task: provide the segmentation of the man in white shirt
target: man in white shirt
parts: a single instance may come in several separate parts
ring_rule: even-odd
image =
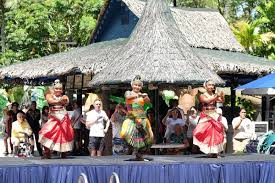
[[[223,150],[225,154],[226,151],[227,137],[226,131],[227,133],[228,128],[228,124],[227,119],[223,116],[222,115],[223,112],[221,108],[217,108],[216,111],[219,115],[221,118],[221,123],[223,124],[224,130],[224,144],[223,142],[224,150]]]
[[[104,149],[105,142],[104,141],[105,134],[107,133],[110,123],[110,121],[107,115],[104,110],[101,110],[101,106],[102,104],[100,99],[96,99],[94,102],[94,109],[88,112],[87,115],[86,123],[86,127],[90,129],[89,138],[89,145],[90,155],[93,156],[102,156],[102,152]],[[104,121],[106,121],[106,126],[104,129]]]
[[[113,154],[117,155],[121,155],[126,154],[127,150],[127,145],[125,141],[125,140],[120,137],[120,133],[122,126],[123,123],[126,118],[127,111],[124,108],[121,104],[117,104],[117,105],[114,112],[111,117],[112,128],[113,142]]]
[[[251,120],[247,118],[246,117],[246,110],[243,108],[241,108],[239,114],[240,116],[233,119],[232,124],[234,132],[233,139],[233,147],[234,153],[241,152],[243,152],[244,151],[246,146],[249,142],[252,137],[253,133],[253,129]]]

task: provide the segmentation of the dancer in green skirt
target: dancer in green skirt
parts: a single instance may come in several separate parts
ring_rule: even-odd
[[[137,76],[131,81],[132,91],[126,91],[125,96],[126,100],[127,114],[126,120],[123,122],[122,129],[120,133],[120,136],[125,139],[130,146],[134,148],[136,155],[136,160],[143,161],[143,154],[151,145],[153,141],[153,133],[151,127],[150,122],[147,118],[144,109],[144,104],[150,102],[148,95],[140,92],[143,86],[140,76]]]

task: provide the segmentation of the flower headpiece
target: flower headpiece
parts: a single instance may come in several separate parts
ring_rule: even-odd
[[[59,79],[56,79],[53,84],[53,88],[62,88],[63,86]]]
[[[203,87],[206,88],[207,83],[211,81],[214,83],[215,82],[211,79],[208,79],[204,82]]]
[[[141,84],[142,88],[143,86],[143,82],[141,81],[141,77],[138,75],[136,76],[135,77],[131,82],[131,86],[134,84]]]

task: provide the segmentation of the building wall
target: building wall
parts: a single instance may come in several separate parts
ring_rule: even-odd
[[[129,37],[138,21],[138,17],[133,14],[124,3],[119,0],[112,0],[108,8],[105,12],[105,14],[103,18],[103,22],[102,20],[94,40],[91,42],[98,42],[111,40],[121,38],[127,38]]]

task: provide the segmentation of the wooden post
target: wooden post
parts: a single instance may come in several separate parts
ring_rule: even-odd
[[[236,83],[234,77],[233,79],[232,77],[230,86],[231,96],[231,111],[230,118],[226,120],[228,120],[228,124],[227,139],[227,143],[226,152],[228,153],[232,153],[233,151],[233,145],[232,141],[233,135],[232,121],[232,120],[234,117],[236,113],[235,106],[236,108],[235,104],[236,96],[236,91],[233,89],[236,87]]]
[[[159,130],[158,131],[159,127],[159,88],[158,88],[154,90],[154,98],[155,96],[154,103],[155,119],[155,131],[153,132],[155,137],[154,137],[156,140],[156,142],[159,136],[159,132],[158,134]]]
[[[82,110],[82,89],[77,89],[77,99],[76,99],[78,104],[81,106],[79,106]]]
[[[177,5],[177,4],[176,0],[173,0],[173,6],[176,7]]]
[[[106,132],[105,139],[105,146],[104,155],[112,155],[112,132],[111,123],[110,126],[107,133]],[[108,113],[110,109],[110,103],[108,98],[109,92],[109,90],[102,90],[102,97],[101,99],[103,104],[103,108],[105,112],[106,112],[109,117],[110,117],[111,114]]]
[[[236,91],[234,90],[235,86],[234,81],[235,83],[234,79],[231,83],[230,89],[231,93],[231,113],[229,121],[231,122],[234,117],[236,110],[235,112],[235,108],[236,106],[235,107],[236,95]]]
[[[261,110],[262,119],[263,121],[267,121],[268,119],[266,117],[266,109],[267,103],[266,105],[267,101],[266,96],[262,96],[262,101],[261,99],[262,103],[261,109],[262,111]]]

